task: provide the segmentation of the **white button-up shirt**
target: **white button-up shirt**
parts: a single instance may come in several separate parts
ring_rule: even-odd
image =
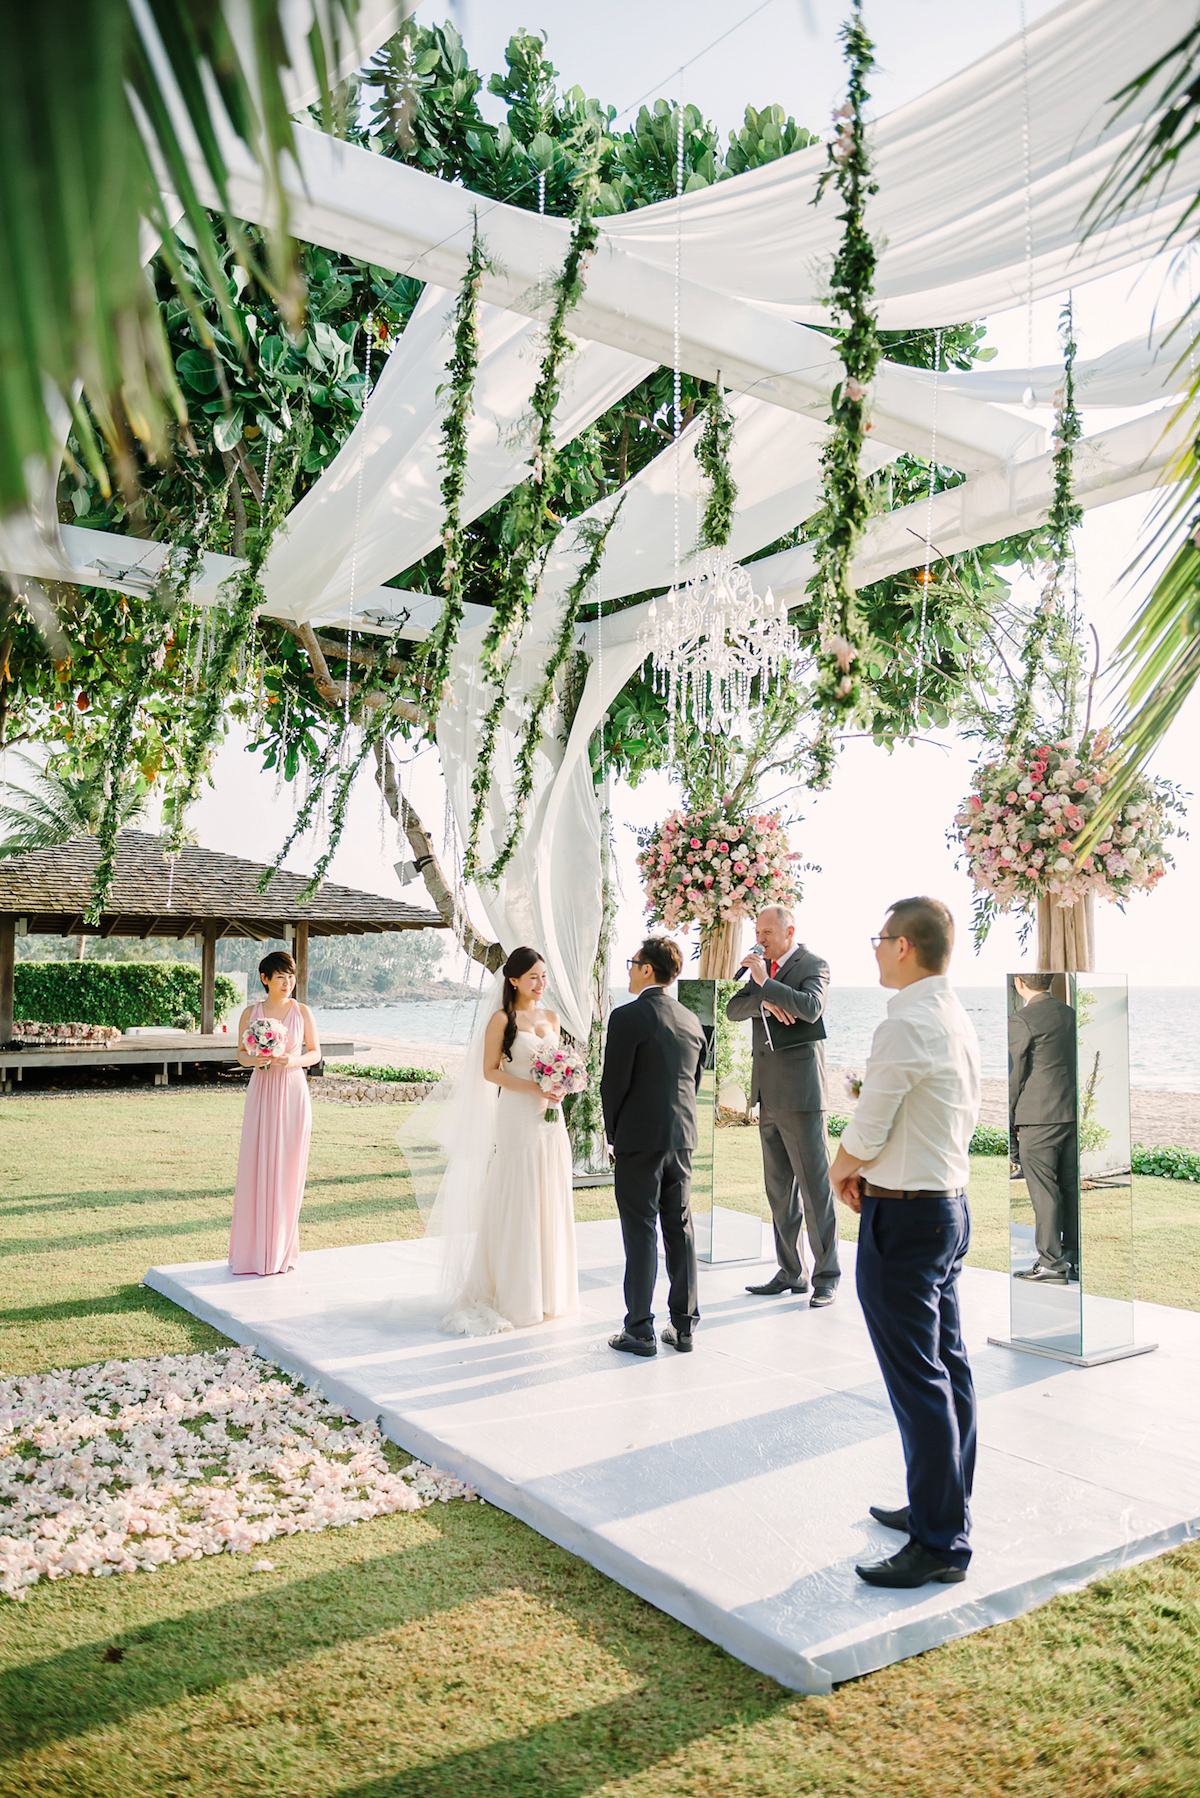
[[[864,1162],[863,1175],[871,1184],[899,1190],[952,1192],[965,1188],[969,1175],[969,1145],[980,1109],[979,1049],[975,1031],[945,974],[923,978],[896,992],[888,1003],[888,1017],[876,1030],[855,1114],[840,1140],[849,1154]]]

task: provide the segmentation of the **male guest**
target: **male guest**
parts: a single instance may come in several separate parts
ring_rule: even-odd
[[[615,1194],[626,1254],[624,1328],[608,1340],[612,1348],[644,1357],[656,1355],[652,1305],[657,1271],[657,1223],[661,1225],[669,1284],[670,1326],[662,1330],[662,1342],[681,1352],[690,1352],[699,1315],[696,1252],[690,1206],[691,1159],[698,1139],[696,1097],[706,1056],[706,1039],[697,1017],[665,991],[683,966],[680,950],[669,938],[648,938],[630,963],[629,989],[637,1001],[614,1009],[610,1017],[600,1090],[606,1131],[615,1153]]]
[[[1024,1009],[1008,1017],[1010,1128],[1035,1215],[1036,1262],[1014,1277],[1038,1283],[1065,1283],[1076,1273],[1072,1262],[1078,1246],[1078,1171],[1076,1053],[1076,1016],[1074,1010],[1051,995],[1052,974],[1040,973],[1014,977],[1014,983]]]
[[[948,909],[934,898],[918,897],[894,903],[874,944],[881,985],[894,990],[886,1019],[876,1031],[855,1115],[842,1137],[830,1174],[839,1196],[860,1216],[856,1287],[901,1435],[907,1472],[908,1506],[897,1511],[871,1506],[874,1518],[909,1538],[897,1554],[855,1569],[870,1584],[895,1588],[962,1581],[969,1561],[969,1503],[975,1459],[976,1430],[973,1382],[961,1334],[957,1282],[971,1233],[966,1197],[969,1145],[980,1107],[979,1052],[975,1032],[945,973],[953,946],[954,924]]]
[[[824,1110],[824,1005],[830,977],[827,963],[795,940],[795,919],[790,909],[771,905],[757,917],[757,945],[766,957],[751,953],[741,961],[751,976],[727,1001],[726,1016],[733,1021],[753,1018],[752,1102],[758,1102],[765,1185],[773,1216],[778,1272],[768,1283],[746,1288],[756,1294],[802,1293],[808,1290],[800,1232],[803,1218],[813,1262],[811,1307],[831,1305],[839,1279],[836,1208],[830,1181]]]

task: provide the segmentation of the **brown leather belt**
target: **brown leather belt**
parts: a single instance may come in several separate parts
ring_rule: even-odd
[[[961,1188],[955,1192],[937,1191],[888,1189],[864,1182],[863,1190],[868,1197],[892,1200],[915,1200],[930,1199],[945,1200],[965,1196]]]

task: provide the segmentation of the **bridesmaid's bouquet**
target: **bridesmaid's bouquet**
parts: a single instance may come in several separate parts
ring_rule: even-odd
[[[273,1058],[281,1058],[287,1054],[287,1033],[285,1028],[276,1021],[265,1016],[251,1022],[247,1027],[242,1039],[242,1048],[250,1056],[269,1056]]]
[[[544,1092],[564,1092],[577,1093],[585,1090],[588,1083],[586,1064],[579,1054],[572,1050],[559,1046],[549,1053],[536,1055],[532,1064],[534,1079]],[[560,1115],[559,1106],[548,1106],[543,1114],[545,1122],[556,1122]]]

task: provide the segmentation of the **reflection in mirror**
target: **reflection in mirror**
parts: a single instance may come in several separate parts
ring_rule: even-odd
[[[724,1018],[724,1001],[734,983],[682,978],[678,985],[679,1001],[695,1013],[705,1032],[708,1052],[698,1097],[699,1138],[693,1162],[691,1203],[698,1259],[709,1263],[759,1259],[762,1252],[762,1223],[763,1193],[758,1128],[735,1121],[726,1126],[721,1119],[719,1096],[723,1084],[727,1092],[736,1069],[740,1027]]]
[[[1059,1355],[1086,1357],[1133,1347],[1131,1198],[1127,994],[1124,976],[1026,973],[1007,977],[1009,1075],[1011,1328],[1013,1342]]]

